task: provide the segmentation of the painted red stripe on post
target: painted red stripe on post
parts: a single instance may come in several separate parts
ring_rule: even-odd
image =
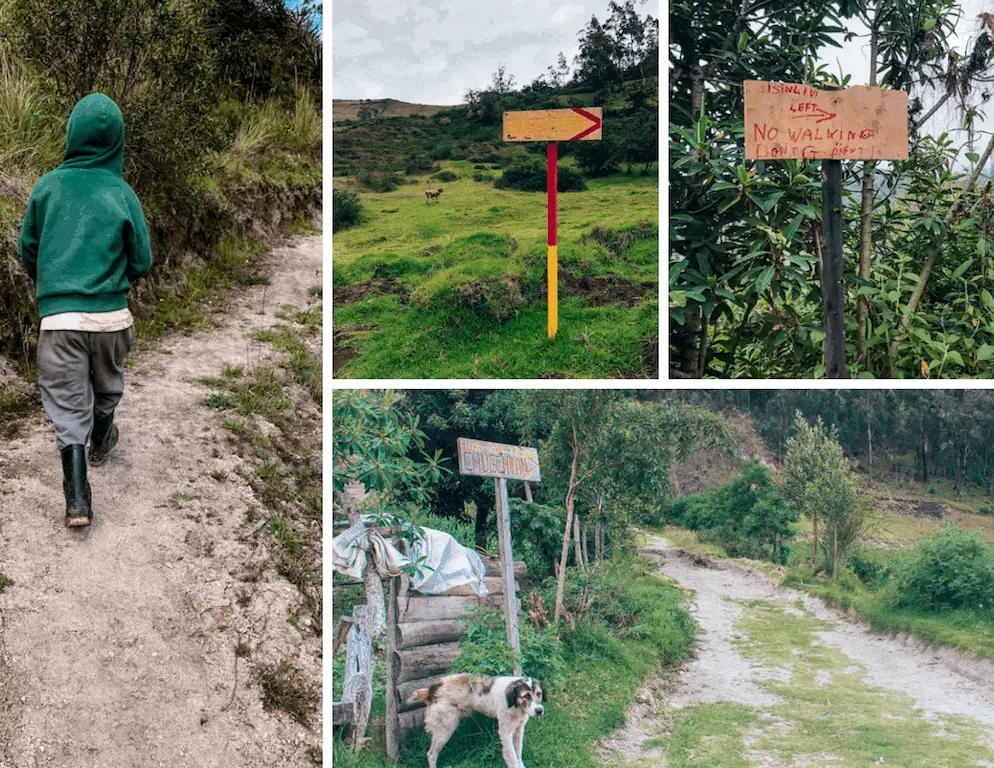
[[[593,125],[592,125],[580,133],[570,138],[570,141],[582,139],[584,137],[596,131],[601,128],[602,122],[601,118],[581,108],[573,108],[573,111],[593,122]]]
[[[558,152],[557,142],[549,142],[547,153],[547,184],[548,206],[548,245],[557,245],[557,186],[558,170],[557,166]]]

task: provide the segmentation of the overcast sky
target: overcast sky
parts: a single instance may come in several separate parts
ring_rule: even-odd
[[[869,75],[868,44],[868,34],[865,27],[850,24],[850,29],[863,31],[863,35],[843,45],[841,49],[825,48],[824,62],[833,74],[846,73],[852,74],[851,85],[867,84]],[[950,38],[951,45],[961,54],[966,54],[972,49],[973,41],[981,32],[981,22],[977,17],[982,12],[994,12],[994,0],[963,0],[959,3],[961,12],[955,35]],[[958,145],[967,141],[966,131],[954,131],[961,123],[961,118],[953,107],[952,100],[925,125],[925,132],[935,136],[947,130]],[[985,114],[976,121],[975,149],[981,152],[994,128],[994,98],[980,111]],[[941,93],[934,95],[922,95],[926,110],[935,102]],[[978,98],[975,94],[973,103],[977,103]]]
[[[392,98],[413,103],[448,105],[464,103],[467,90],[486,87],[498,66],[503,63],[519,84],[527,84],[547,71],[562,50],[571,64],[578,51],[577,36],[593,14],[604,22],[609,0],[399,0],[334,0],[332,22],[333,98],[366,99]],[[659,16],[658,0],[650,0],[638,8],[641,15]]]

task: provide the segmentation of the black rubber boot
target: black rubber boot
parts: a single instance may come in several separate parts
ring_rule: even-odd
[[[119,435],[119,429],[113,424],[114,414],[106,417],[95,417],[94,424],[91,434],[90,440],[89,463],[94,466],[100,466],[105,462],[110,452],[117,443]]]
[[[66,526],[71,527],[80,527],[89,525],[92,519],[91,492],[87,479],[85,452],[85,446],[77,444],[64,447],[61,452],[64,478],[64,491],[66,502]]]

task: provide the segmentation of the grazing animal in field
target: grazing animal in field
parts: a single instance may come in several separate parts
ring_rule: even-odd
[[[435,198],[440,203],[440,196],[443,190],[440,186],[438,189],[425,189],[426,202],[426,206],[431,198]]]
[[[498,732],[506,768],[525,768],[522,758],[524,729],[528,719],[544,712],[545,688],[540,681],[526,677],[495,677],[458,674],[447,676],[427,688],[417,690],[410,697],[411,702],[425,701],[427,705],[424,723],[425,731],[433,737],[427,756],[429,768],[436,768],[439,753],[455,731],[462,717],[475,712],[486,714],[498,721]]]

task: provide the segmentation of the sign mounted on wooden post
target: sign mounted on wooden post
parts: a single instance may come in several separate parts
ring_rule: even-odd
[[[822,90],[808,85],[755,81],[744,81],[746,159],[795,159],[868,160],[908,158],[908,101],[906,92],[866,86],[857,86],[839,90]]]
[[[848,378],[844,327],[843,242],[842,160],[904,160],[908,158],[908,93],[868,86],[856,86],[844,89],[819,89],[809,85],[744,80],[744,105],[745,155],[748,160],[774,160],[797,159],[822,161],[822,298],[825,335],[824,350],[825,377],[833,379]]]
[[[579,141],[600,140],[602,136],[602,108],[598,107],[511,112],[503,112],[503,139],[510,142],[541,141],[549,142],[547,149],[548,249],[547,277],[548,293],[548,338],[555,338],[558,328],[558,298],[557,211],[558,141]]]
[[[519,602],[517,598],[513,559],[507,486],[508,479],[530,482],[540,482],[540,468],[536,449],[458,437],[457,446],[460,474],[495,478],[496,514],[502,571],[506,633],[509,646],[520,656],[520,643],[518,625]],[[523,672],[519,662],[514,671],[515,676]]]

